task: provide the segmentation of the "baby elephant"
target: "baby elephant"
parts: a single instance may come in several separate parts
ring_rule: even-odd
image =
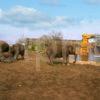
[[[14,59],[14,60],[18,60],[19,54],[23,60],[24,58],[25,53],[25,49],[24,45],[17,43],[15,44],[13,44],[10,48],[10,52],[12,56]]]

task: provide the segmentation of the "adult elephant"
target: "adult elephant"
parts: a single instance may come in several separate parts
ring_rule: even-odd
[[[0,54],[2,54],[2,52],[8,52],[9,50],[9,44],[4,41],[0,40]]]
[[[47,45],[46,43],[46,53],[48,57],[51,64],[53,64],[53,59],[58,58],[63,58],[63,63],[66,64],[68,63],[68,59],[70,54],[73,55],[74,55],[75,61],[72,63],[76,63],[77,56],[76,52],[76,48],[75,45],[69,44],[63,44],[62,42],[58,42],[58,43],[55,44],[57,45],[52,44],[52,43]]]
[[[9,51],[9,44],[4,41],[0,40],[0,60],[3,56],[3,52],[4,53]]]
[[[3,62],[11,62],[11,56],[9,52],[9,44],[4,41],[0,40],[0,61]]]
[[[14,59],[15,60],[17,60],[20,55],[23,60],[24,58],[25,53],[25,49],[24,45],[23,45],[19,43],[15,43],[17,44],[12,44],[14,45],[10,46],[10,52],[12,56]]]

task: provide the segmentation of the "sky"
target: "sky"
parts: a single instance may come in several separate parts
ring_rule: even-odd
[[[4,40],[10,43],[12,42],[16,42],[18,39],[27,37],[34,38],[40,37],[45,34],[49,34],[53,32],[60,32],[62,33],[64,38],[67,39],[75,39],[79,40],[82,38],[82,34],[84,33],[93,34],[97,33],[100,34],[100,0],[0,0],[0,40]]]

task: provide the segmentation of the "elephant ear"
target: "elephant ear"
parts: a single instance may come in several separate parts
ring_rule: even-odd
[[[5,43],[2,43],[0,47],[1,48],[1,52],[8,52],[9,50],[9,44]]]
[[[15,51],[16,49],[16,45],[12,45],[12,51]]]

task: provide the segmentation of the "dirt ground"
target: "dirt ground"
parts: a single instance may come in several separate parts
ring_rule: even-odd
[[[55,64],[52,66],[47,63],[47,61],[40,61],[38,65],[35,59],[39,60],[38,56],[37,59],[34,53],[30,54],[24,59],[26,60],[21,60],[11,63],[0,63],[0,100],[100,100],[100,66],[86,65],[75,64],[65,65],[59,64]],[[40,67],[39,65],[40,63]]]

